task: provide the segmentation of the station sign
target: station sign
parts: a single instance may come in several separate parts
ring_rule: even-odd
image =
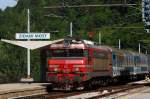
[[[50,39],[50,33],[16,33],[16,39]]]

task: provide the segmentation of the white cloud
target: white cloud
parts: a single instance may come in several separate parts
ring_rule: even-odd
[[[16,6],[18,0],[0,0],[0,9],[3,10],[4,10],[8,7],[12,7]]]

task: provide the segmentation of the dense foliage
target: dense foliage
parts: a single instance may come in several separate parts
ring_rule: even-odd
[[[31,12],[31,32],[41,32],[60,31],[52,34],[51,40],[61,38],[69,34],[69,26],[70,22],[73,22],[73,35],[76,35],[85,39],[88,39],[88,32],[93,32],[94,34],[93,40],[98,43],[98,35],[100,31],[102,38],[102,44],[117,47],[119,38],[121,40],[121,44],[123,49],[128,49],[138,51],[138,43],[140,42],[142,45],[142,50],[144,54],[146,49],[150,52],[150,40],[149,42],[150,35],[144,29],[144,25],[142,21],[141,14],[141,6],[139,5],[134,6],[130,7],[125,6],[119,7],[93,7],[71,8],[61,8],[45,9],[44,6],[75,5],[82,5],[116,3],[123,3],[124,0],[19,0],[17,6],[13,8],[8,8],[4,11],[0,11],[0,37],[7,39],[15,39],[15,33],[22,32],[26,32],[27,18],[27,8],[29,8]],[[0,42],[0,82],[14,82],[19,81],[20,78],[26,76],[26,49],[18,47],[13,45],[7,44]],[[39,50],[34,50],[36,51],[32,51],[32,57],[31,61],[32,71],[32,75],[38,82],[40,75],[39,77],[40,71],[40,59]],[[135,0],[127,0],[127,2],[140,4],[140,0],[135,2]],[[127,27],[133,27],[131,28],[125,28]]]

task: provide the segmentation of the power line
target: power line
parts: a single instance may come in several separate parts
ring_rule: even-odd
[[[43,16],[49,17],[62,18],[66,17],[64,16],[60,16],[53,14],[48,14]]]
[[[143,29],[145,27],[111,27],[114,28],[134,28],[132,29],[136,28],[135,29],[139,28],[140,30],[140,28]]]
[[[100,5],[76,5],[68,6],[70,5],[58,6],[48,6],[43,8],[47,9],[51,9],[62,8],[73,8],[86,7],[110,7],[115,6],[113,7],[126,6],[134,6],[138,4],[102,4]]]

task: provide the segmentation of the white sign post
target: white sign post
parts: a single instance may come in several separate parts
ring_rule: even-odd
[[[31,33],[30,30],[30,13],[28,8],[27,12],[28,16],[27,29],[27,33],[16,33],[16,39],[24,40],[25,39],[29,41],[29,40],[34,39],[50,39],[50,33]],[[27,52],[27,78],[20,79],[22,80],[20,81],[27,82],[32,82],[33,80],[33,78],[31,76],[31,72],[30,67],[31,69],[30,64],[30,50],[28,47]]]
[[[27,79],[31,79],[31,78],[30,71],[31,73],[30,68],[30,49],[27,49]],[[30,13],[29,9],[27,10],[28,18],[27,31],[29,34],[30,32]],[[29,39],[28,38],[28,40],[29,40]]]

